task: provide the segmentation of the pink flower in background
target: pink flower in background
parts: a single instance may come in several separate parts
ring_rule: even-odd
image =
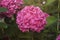
[[[23,0],[1,0],[0,3],[0,7],[3,7],[8,9],[6,13],[5,11],[5,15],[9,17],[11,17],[14,13],[15,15],[16,9],[20,9],[22,4],[23,4]]]
[[[60,40],[60,35],[58,35],[56,39],[56,40]]]
[[[33,6],[25,6],[25,8],[24,8],[20,11],[17,13],[17,17],[16,22],[18,24],[18,28],[23,32],[26,32],[30,30],[33,31],[39,32],[44,29],[44,25],[45,26],[47,22],[46,23],[46,19],[48,16],[49,15],[44,12],[38,7],[36,7],[32,5]]]

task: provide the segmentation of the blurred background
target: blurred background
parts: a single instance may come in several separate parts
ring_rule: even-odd
[[[60,28],[59,30],[60,26],[59,28],[60,24],[59,17],[60,10],[59,12],[60,9],[59,7],[60,5],[60,1],[58,0],[24,0],[24,6],[28,5],[32,5],[39,6],[42,10],[50,15],[47,19],[48,23],[45,28],[44,30],[43,30],[39,33],[34,32],[30,32],[22,33],[18,28],[15,22],[15,19],[14,21],[11,19],[7,19],[9,18],[5,19],[6,23],[1,22],[2,20],[3,22],[3,18],[1,21],[0,19],[0,40],[56,40],[57,35],[60,33]],[[7,9],[1,8],[0,7],[0,12],[5,11]],[[6,24],[7,24],[7,25],[6,26]]]

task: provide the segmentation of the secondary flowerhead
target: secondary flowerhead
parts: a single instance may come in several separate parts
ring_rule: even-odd
[[[23,0],[1,0],[0,3],[0,7],[3,7],[8,9],[6,13],[5,11],[5,15],[9,17],[10,17],[14,14],[15,14],[16,10],[21,8],[22,3],[23,5]],[[11,16],[9,16],[9,15],[10,15]]]
[[[18,28],[23,32],[30,31],[28,30],[39,32],[44,29],[44,25],[45,26],[47,22],[46,21],[47,16],[48,18],[48,14],[47,14],[40,9],[39,7],[36,7],[32,5],[30,6],[25,6],[22,10],[17,13],[17,17],[16,22],[18,24]]]
[[[56,39],[56,40],[60,40],[60,35],[58,35]]]

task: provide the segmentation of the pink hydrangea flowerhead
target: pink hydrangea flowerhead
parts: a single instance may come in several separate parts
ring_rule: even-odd
[[[5,11],[5,15],[9,17],[11,17],[14,13],[15,15],[16,9],[20,9],[22,4],[23,4],[23,0],[0,0],[0,7],[3,7],[8,9],[8,10],[6,13]],[[10,15],[11,16],[9,16],[9,15]]]
[[[48,18],[48,14],[47,14],[40,9],[39,7],[36,7],[32,5],[30,6],[25,6],[22,10],[17,13],[17,17],[16,22],[18,24],[18,28],[23,32],[29,32],[29,30],[37,32],[39,32],[44,29],[44,25],[45,26],[47,22],[46,21],[47,16]]]
[[[60,35],[58,35],[56,39],[56,40],[60,40]]]

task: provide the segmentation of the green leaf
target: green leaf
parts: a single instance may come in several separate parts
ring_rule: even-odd
[[[30,5],[32,3],[31,0],[25,0],[25,2],[24,0],[25,4]]]
[[[0,12],[4,12],[8,10],[7,9],[2,7],[0,7]]]
[[[57,0],[47,0],[47,3],[43,6],[45,6],[49,5],[55,1]]]
[[[7,24],[2,22],[0,22],[0,28],[7,28]]]
[[[46,26],[50,26],[52,24],[57,21],[57,18],[53,16],[51,16],[47,18],[47,22],[48,22]]]

